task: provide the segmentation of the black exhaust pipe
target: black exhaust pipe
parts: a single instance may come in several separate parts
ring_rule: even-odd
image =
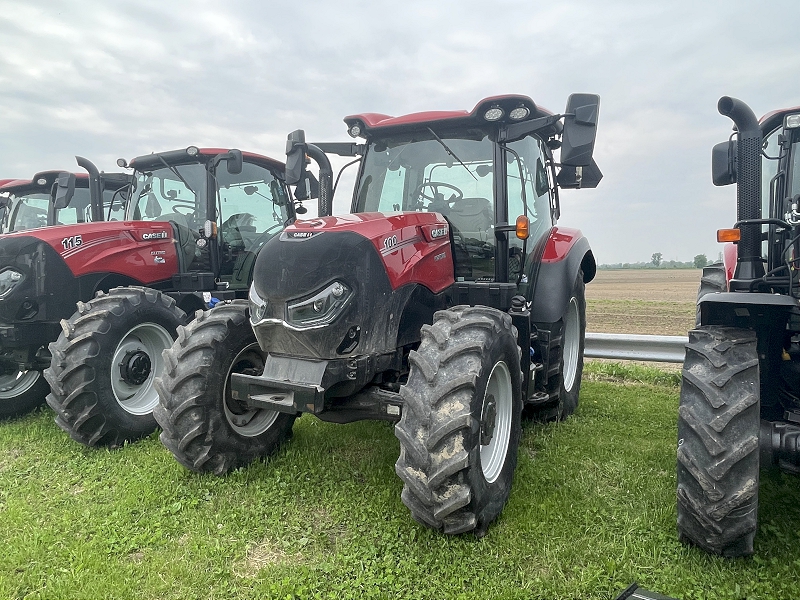
[[[730,118],[735,124],[738,131],[737,176],[737,221],[766,218],[761,214],[761,153],[762,135],[756,116],[747,104],[735,98],[724,96],[718,101],[718,113]],[[751,280],[761,278],[765,273],[761,252],[761,225],[741,225],[741,239],[738,245],[738,259],[734,279],[743,280]]]
[[[102,221],[104,220],[100,174],[95,165],[89,160],[83,157],[76,156],[77,164],[88,172],[89,176],[89,185],[91,212],[93,222]]]
[[[319,165],[319,187],[318,210],[318,216],[332,216],[332,196],[333,174],[331,164],[326,154],[318,147],[312,144],[307,144],[306,153],[311,158]]]

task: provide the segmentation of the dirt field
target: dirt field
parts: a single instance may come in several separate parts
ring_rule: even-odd
[[[661,335],[685,335],[694,325],[696,296],[701,274],[700,269],[669,270],[641,269],[637,270],[600,270],[593,281],[586,286],[587,310],[587,331],[613,333],[631,333]]]

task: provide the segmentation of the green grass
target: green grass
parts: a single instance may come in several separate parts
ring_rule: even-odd
[[[790,598],[796,595],[800,578],[800,489],[797,479],[779,474],[763,475],[761,523],[754,559],[723,560],[678,543],[675,528],[675,430],[678,390],[673,381],[649,369],[588,365],[577,415],[562,424],[526,424],[510,502],[485,538],[440,536],[414,523],[400,500],[401,484],[392,471],[399,449],[391,427],[383,423],[325,424],[307,416],[296,422],[294,440],[270,462],[260,462],[224,478],[194,475],[179,466],[154,436],[117,451],[89,450],[71,441],[53,423],[48,409],[0,426],[0,598],[593,598],[609,598],[636,579],[643,587],[681,598]]]

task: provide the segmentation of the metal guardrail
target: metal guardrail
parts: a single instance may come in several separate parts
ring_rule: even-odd
[[[682,363],[685,355],[685,346],[688,342],[688,336],[668,336],[598,333],[590,333],[586,332],[584,356],[588,358],[598,358],[618,360],[631,360]]]

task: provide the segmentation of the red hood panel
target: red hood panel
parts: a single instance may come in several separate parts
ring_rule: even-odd
[[[454,270],[448,223],[440,214],[423,212],[385,213],[374,212],[327,217],[298,221],[286,228],[286,232],[297,231],[351,231],[369,239],[381,255],[393,290],[410,283],[422,284],[435,293],[439,293],[454,283]]]
[[[38,238],[55,249],[65,261],[75,277],[88,274],[105,272],[121,274],[146,284],[168,279],[179,270],[178,260],[172,227],[169,222],[114,221],[58,226],[12,233],[7,236],[26,236]]]

